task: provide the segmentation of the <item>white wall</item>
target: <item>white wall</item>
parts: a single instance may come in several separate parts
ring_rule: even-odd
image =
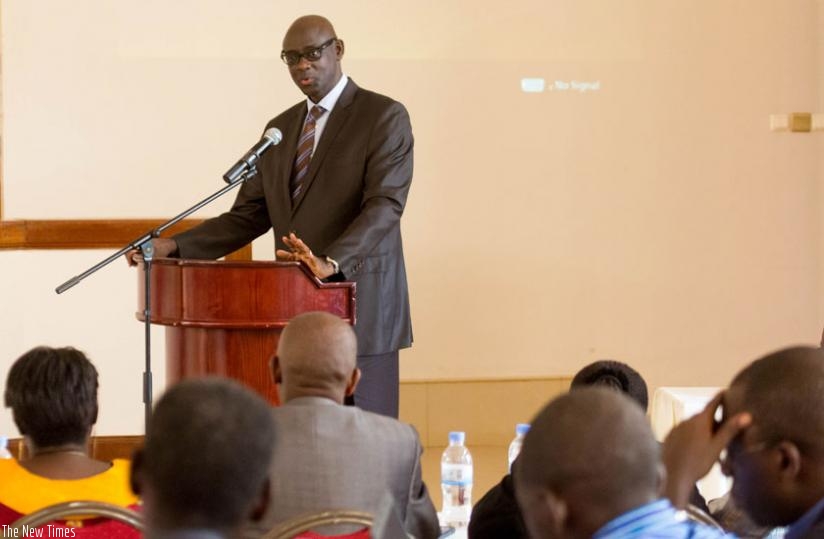
[[[347,46],[343,69],[361,85],[395,97],[409,106],[416,138],[416,174],[404,222],[416,342],[402,357],[402,376],[407,379],[571,374],[586,362],[607,356],[629,361],[655,385],[722,385],[749,359],[785,344],[817,341],[822,323],[822,135],[767,132],[769,113],[822,109],[822,0],[714,0],[671,2],[584,0],[499,2],[316,2],[298,6],[266,1],[82,1],[3,0],[4,218],[167,217],[220,186],[219,176],[256,140],[266,120],[300,98],[278,57],[283,32],[293,18],[308,11],[329,15]],[[107,252],[0,252],[3,270],[0,357],[0,377],[18,354],[39,343],[75,345],[88,351],[100,368],[103,388],[100,434],[139,431],[142,330],[134,319],[135,275],[119,263],[58,298],[52,288],[105,256]],[[521,93],[519,79],[600,81],[599,92]],[[257,258],[270,258],[271,238],[256,245]],[[7,415],[0,415],[0,432],[12,430]],[[212,215],[230,201],[203,212]]]

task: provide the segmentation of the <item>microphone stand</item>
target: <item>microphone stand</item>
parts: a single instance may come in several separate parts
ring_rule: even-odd
[[[150,279],[154,254],[153,238],[157,238],[166,230],[190,215],[256,175],[258,171],[253,164],[234,181],[164,223],[132,241],[110,256],[60,285],[55,290],[57,294],[61,294],[79,283],[86,278],[132,250],[141,250],[144,261],[144,308],[143,313],[144,323],[145,370],[143,375],[144,428],[147,432],[151,417],[152,407],[151,330],[151,308]]]

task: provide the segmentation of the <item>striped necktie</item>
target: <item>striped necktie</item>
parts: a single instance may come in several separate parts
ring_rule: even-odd
[[[290,186],[291,199],[293,203],[298,198],[302,191],[303,185],[303,180],[307,173],[313,152],[315,139],[315,127],[317,121],[326,110],[316,104],[307,115],[301,135],[298,142],[296,156],[291,179]]]

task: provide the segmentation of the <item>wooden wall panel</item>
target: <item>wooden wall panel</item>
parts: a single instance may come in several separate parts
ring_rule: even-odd
[[[90,439],[90,455],[94,458],[105,461],[110,461],[116,458],[128,459],[130,460],[135,450],[143,444],[143,435],[136,435],[134,436],[95,436]],[[16,459],[21,460],[26,457],[26,448],[21,438],[9,439],[9,450]]]
[[[163,224],[165,220],[155,219],[113,219],[109,220],[28,220],[0,221],[0,250],[45,249],[114,249],[119,248],[138,238],[150,230]],[[185,219],[170,229],[163,236],[170,235],[192,228],[203,221],[198,219]],[[225,258],[236,260],[252,260],[251,243]]]

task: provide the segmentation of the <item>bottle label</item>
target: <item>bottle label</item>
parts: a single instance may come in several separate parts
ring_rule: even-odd
[[[471,486],[473,482],[473,466],[470,464],[455,464],[441,463],[441,481],[443,485],[456,486]]]

